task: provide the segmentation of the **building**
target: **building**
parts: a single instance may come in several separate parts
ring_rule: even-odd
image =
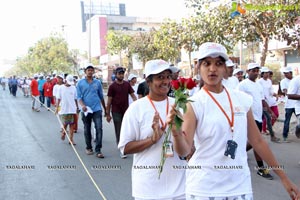
[[[126,4],[108,2],[106,1],[91,1],[87,2],[81,1],[82,32],[87,35],[87,46],[89,58],[97,58],[102,69],[102,78],[104,82],[110,82],[110,78],[113,71],[114,67],[120,65],[120,60],[119,55],[109,55],[106,49],[107,45],[106,36],[109,30],[121,31],[125,31],[131,34],[143,31],[148,31],[153,28],[157,29],[160,27],[163,21],[163,18],[139,17],[132,17],[126,16]],[[137,63],[134,60],[133,63]]]
[[[159,18],[141,17],[132,17],[126,16],[126,5],[122,4],[106,2],[102,1],[92,2],[91,7],[89,4],[82,1],[81,4],[82,27],[82,31],[87,34],[91,41],[90,49],[90,53],[91,57],[95,58],[99,58],[101,63],[107,63],[116,58],[107,55],[106,47],[107,43],[105,38],[109,30],[122,31],[127,31],[131,33],[142,31],[147,31],[153,28],[159,28],[163,21],[164,20]]]

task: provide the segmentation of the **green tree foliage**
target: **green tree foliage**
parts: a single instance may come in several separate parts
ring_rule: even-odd
[[[35,64],[35,68],[36,70],[45,74],[51,73],[54,71],[70,72],[70,68],[71,64],[69,59],[70,57],[68,51],[68,46],[66,41],[62,37],[58,37],[50,36],[52,37],[42,39],[33,47],[31,52],[29,54],[31,58],[33,58]]]
[[[62,72],[69,73],[73,71],[71,66],[72,66],[77,62],[73,55],[68,52],[68,46],[66,41],[61,37],[54,36],[50,36],[50,37],[39,40],[33,47],[29,48],[27,56],[17,59],[16,67],[18,67],[18,71],[23,74],[24,73],[29,75],[35,73],[51,74],[55,71],[58,72]]]
[[[154,45],[154,35],[156,34],[156,30],[154,29],[149,30],[151,31],[145,32],[139,32],[133,36],[133,39],[130,45],[129,49],[132,54],[136,54],[138,59],[143,63],[143,65],[149,60],[157,58],[156,57],[156,52],[158,51],[157,46]]]
[[[210,24],[212,27],[208,30],[222,30],[225,37],[230,36],[228,41],[236,42],[240,40],[244,42],[262,42],[262,49],[260,63],[263,66],[265,62],[268,49],[268,44],[271,39],[276,39],[282,41],[286,41],[288,45],[292,45],[295,49],[300,47],[300,27],[295,27],[296,18],[299,14],[299,10],[295,9],[295,5],[299,5],[299,0],[292,0],[288,1],[278,0],[252,0],[250,4],[241,4],[242,8],[246,9],[245,14],[232,18],[228,18],[233,11],[231,2],[226,4],[216,4],[211,8],[211,1],[207,0],[186,0],[186,5],[191,8],[195,8],[195,14],[199,16],[217,16]],[[217,35],[213,34],[211,35],[215,36]]]
[[[153,35],[153,43],[154,47],[152,48],[156,49],[155,54],[155,58],[159,58],[174,63],[180,58],[180,48],[181,50],[180,44],[178,40],[178,36],[177,32],[178,28],[178,24],[174,21],[170,20],[168,20],[160,26],[160,27]]]
[[[112,55],[119,55],[120,57],[120,65],[123,65],[122,58],[122,53],[124,53],[127,57],[131,57],[130,56],[128,48],[132,40],[132,36],[123,32],[119,31],[114,31],[110,30],[107,35],[106,37],[107,43],[107,51]]]

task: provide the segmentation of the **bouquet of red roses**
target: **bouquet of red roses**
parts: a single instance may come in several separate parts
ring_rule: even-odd
[[[174,120],[176,128],[179,129],[181,128],[183,121],[181,110],[182,108],[183,113],[185,113],[187,108],[186,107],[186,103],[190,102],[192,100],[188,100],[188,90],[193,89],[196,85],[196,83],[190,78],[187,79],[182,77],[180,79],[174,80],[171,81],[171,85],[175,91],[175,101],[176,109],[177,113]],[[167,157],[169,157],[173,156],[173,152],[171,140],[171,136],[172,124],[170,124],[166,132],[165,133],[161,156],[161,160],[159,170],[159,178],[163,170],[163,166]]]

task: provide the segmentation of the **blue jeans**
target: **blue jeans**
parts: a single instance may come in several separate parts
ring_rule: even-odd
[[[46,97],[47,108],[50,108],[51,107],[51,103],[52,97]]]
[[[39,90],[40,96],[39,97],[39,101],[42,103],[40,104],[44,104],[45,103],[45,99],[43,90]]]
[[[264,117],[266,118],[267,128],[268,129],[271,136],[272,138],[274,135],[274,133],[272,125],[272,120],[271,115],[268,111],[264,110],[263,111],[263,117]]]
[[[16,94],[18,86],[16,85],[12,85],[11,88],[12,86],[12,90],[11,91],[13,96],[16,96]]]
[[[102,144],[103,129],[102,128],[102,112],[101,110],[93,113],[88,113],[87,117],[86,115],[85,117],[84,113],[81,113],[84,126],[84,133],[86,145],[86,149],[93,149],[92,144],[91,126],[92,122],[93,121],[95,125],[96,133],[96,141],[95,152],[97,153],[101,152]]]
[[[295,112],[295,108],[285,108],[285,118],[284,123],[283,134],[283,138],[287,138],[288,137],[289,129],[290,122],[293,112],[296,116]]]

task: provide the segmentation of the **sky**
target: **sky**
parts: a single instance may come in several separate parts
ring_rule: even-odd
[[[51,32],[62,32],[62,26],[64,26],[64,35],[71,48],[82,49],[87,47],[86,42],[83,41],[83,34],[81,31],[81,21],[80,0],[1,0],[0,17],[0,23],[1,27],[0,36],[0,75],[10,66],[7,61],[10,60],[14,60],[25,55],[30,47],[34,46],[36,42],[42,38],[49,36]],[[118,2],[126,4],[126,15],[129,16],[154,17],[165,17],[178,18],[186,16],[187,11],[184,5],[184,0],[119,0]],[[90,0],[83,0],[88,2]],[[111,2],[117,2],[113,0]]]

